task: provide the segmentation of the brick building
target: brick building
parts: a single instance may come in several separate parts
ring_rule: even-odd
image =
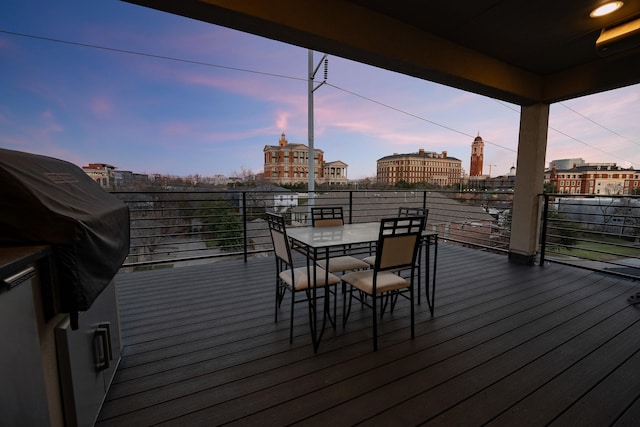
[[[631,169],[625,169],[613,163],[604,163],[602,164],[585,164],[581,166],[576,166],[569,169],[558,169],[554,166],[547,172],[548,182],[553,185],[558,193],[567,194],[623,195],[637,193],[640,189],[640,171]]]
[[[411,184],[422,183],[443,186],[459,185],[461,181],[462,167],[461,160],[448,156],[446,150],[440,154],[433,152],[427,152],[423,149],[419,149],[418,153],[398,154],[390,155],[377,160],[377,183],[385,185],[394,185],[401,181]]]
[[[469,176],[472,177],[483,176],[483,171],[484,143],[482,139],[479,134],[474,140],[472,144],[472,150],[470,162],[470,169]]]
[[[308,159],[309,149],[307,145],[301,144],[289,144],[283,132],[277,146],[267,145],[264,148],[264,181],[271,183],[281,185],[303,184],[308,183]],[[324,159],[324,152],[319,149],[314,149],[314,179],[316,183],[347,184],[347,164],[341,161],[337,161],[326,163]]]

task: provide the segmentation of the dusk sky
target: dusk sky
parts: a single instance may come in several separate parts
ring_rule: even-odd
[[[308,53],[307,49],[115,0],[64,0],[57,2],[37,0],[5,0],[0,3],[0,147],[56,157],[81,166],[91,163],[107,163],[125,171],[179,175],[231,175],[242,170],[263,171],[263,146],[276,145],[283,131],[290,143],[308,143],[307,104]],[[471,145],[478,132],[485,142],[484,174],[505,175],[516,162],[520,107],[329,55],[328,81],[314,93],[315,147],[323,150],[326,161],[341,160],[347,163],[350,180],[375,176],[377,159],[395,153],[411,153],[423,149],[459,158],[468,174]],[[589,162],[611,162],[640,170],[640,85],[551,105],[547,160],[580,157]],[[316,63],[322,54],[315,52]]]

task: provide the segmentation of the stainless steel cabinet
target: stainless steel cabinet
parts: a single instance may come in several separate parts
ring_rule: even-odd
[[[72,330],[68,315],[55,329],[56,343],[66,426],[86,426],[94,424],[118,365],[121,351],[120,332],[116,301],[116,288],[113,281],[98,297],[88,311],[79,313],[78,330]]]
[[[93,425],[97,417],[120,360],[121,344],[115,280],[111,282],[98,296],[88,310],[78,313],[78,329],[71,329],[70,314],[59,311],[57,285],[53,279],[48,246],[34,247],[0,247],[0,426],[68,427]]]
[[[3,277],[0,286],[0,353],[0,426],[45,426],[50,425],[48,405],[40,346],[33,290],[38,284],[38,271],[32,266],[22,268],[18,273]]]

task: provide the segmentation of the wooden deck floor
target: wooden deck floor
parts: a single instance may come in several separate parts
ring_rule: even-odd
[[[307,425],[504,425],[508,426],[569,425],[640,425],[640,306],[629,305],[626,297],[640,290],[639,283],[565,266],[526,267],[509,264],[504,256],[441,244],[438,263],[437,302],[434,319],[424,303],[417,308],[416,339],[409,340],[407,303],[400,303],[392,315],[386,315],[380,328],[379,351],[372,352],[370,312],[357,307],[346,326],[326,332],[318,353],[314,355],[308,328],[306,306],[297,305],[293,344],[288,343],[288,304],[283,305],[279,322],[274,323],[274,258],[218,262],[212,264],[119,275],[118,280],[124,355],[96,426],[124,426]]]

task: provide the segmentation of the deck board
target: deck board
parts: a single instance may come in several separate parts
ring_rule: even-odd
[[[297,423],[308,425],[412,425],[545,424],[555,421],[559,426],[581,419],[585,424],[610,425],[635,420],[640,409],[640,333],[640,307],[628,305],[625,297],[637,291],[639,283],[576,268],[557,265],[529,267],[509,264],[504,256],[440,244],[435,314],[432,318],[424,301],[416,310],[416,339],[409,339],[409,311],[406,303],[400,303],[393,313],[385,315],[379,331],[379,351],[372,352],[370,312],[355,305],[347,325],[327,330],[317,354],[313,354],[305,304],[296,305],[293,344],[289,343],[289,301],[283,302],[278,323],[274,323],[274,258],[221,261],[209,264],[118,275],[118,285],[124,350],[122,360],[99,417],[97,426],[196,425],[281,425]]]

